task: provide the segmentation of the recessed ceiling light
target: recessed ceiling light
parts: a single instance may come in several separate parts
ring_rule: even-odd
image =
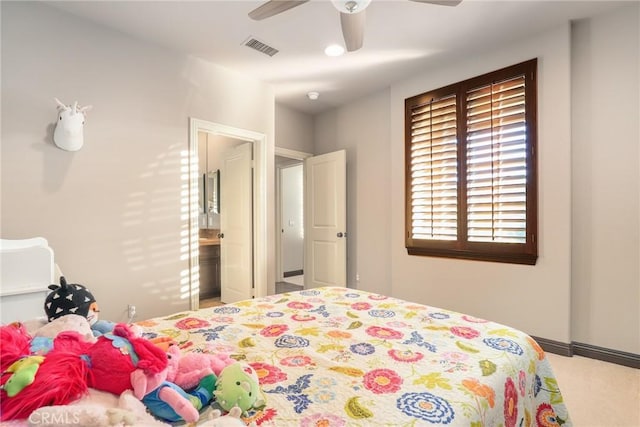
[[[313,92],[308,92],[308,94],[307,95],[310,100],[317,100],[319,96],[319,93],[315,91],[311,91]]]
[[[334,57],[341,56],[345,51],[344,47],[340,45],[336,44],[332,44],[325,48],[325,51],[324,51],[327,56]]]

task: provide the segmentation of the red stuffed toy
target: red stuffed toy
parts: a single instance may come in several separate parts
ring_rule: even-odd
[[[18,322],[0,327],[0,341],[2,345],[0,353],[0,369],[3,374],[6,372],[8,367],[21,358],[30,354],[30,342],[32,338],[27,332],[23,324]]]
[[[3,326],[1,335],[3,340],[2,357],[1,363],[3,370],[1,382],[0,400],[1,420],[6,420],[27,418],[33,411],[43,406],[64,405],[80,398],[87,392],[86,378],[89,374],[89,369],[86,363],[78,357],[90,344],[83,342],[77,332],[67,332],[53,340],[53,349],[44,356],[37,356],[29,354],[29,339],[28,335],[11,326]],[[9,339],[10,345],[5,348],[5,338]],[[70,359],[81,362],[72,364],[67,363]],[[65,336],[65,334],[76,335],[76,337]]]
[[[29,353],[30,337],[19,328],[4,325],[1,330],[3,344],[1,362],[3,370],[0,408],[2,421],[26,418],[33,411],[43,406],[64,405],[80,398],[87,393],[89,387],[119,395],[127,389],[132,389],[132,374],[137,371],[143,377],[155,378],[167,368],[167,358],[164,352],[143,338],[134,337],[130,329],[125,324],[119,324],[114,329],[114,333],[101,336],[95,344],[85,342],[77,332],[69,331],[60,333],[53,341],[53,348],[44,356],[34,356]]]
[[[136,371],[143,373],[145,377],[151,378],[165,370],[169,364],[165,353],[146,339],[135,336],[130,328],[124,324],[117,324],[114,328],[113,333],[100,336],[95,344],[88,349],[86,354],[91,361],[91,375],[88,380],[88,385],[93,388],[119,395],[125,391],[133,389],[132,384],[132,374]]]

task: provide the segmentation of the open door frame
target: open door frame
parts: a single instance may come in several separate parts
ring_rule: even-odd
[[[189,262],[188,283],[190,303],[190,310],[197,310],[199,306],[199,247],[198,200],[199,194],[198,131],[202,131],[254,143],[254,158],[253,163],[254,175],[253,210],[254,225],[253,234],[254,250],[253,254],[254,280],[254,297],[267,296],[267,254],[268,243],[267,222],[267,146],[266,135],[261,133],[220,124],[194,118],[189,118],[189,153],[187,169],[189,174],[188,207],[189,228],[188,237],[188,256]]]
[[[280,281],[283,277],[282,260],[282,234],[280,228],[282,221],[281,196],[281,191],[280,172],[278,168],[274,167],[276,174],[275,186],[276,204],[276,224],[275,229],[276,251],[276,281]],[[313,154],[279,147],[274,147],[274,163],[275,161],[275,157],[283,157],[302,161],[303,167],[304,169],[304,160],[309,157],[313,157]],[[304,192],[304,184],[303,186],[303,194]]]

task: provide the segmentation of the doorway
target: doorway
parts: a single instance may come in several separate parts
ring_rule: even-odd
[[[200,306],[200,226],[203,222],[216,224],[215,219],[208,216],[204,219],[200,189],[200,181],[207,178],[200,173],[200,157],[206,153],[201,153],[198,135],[203,133],[214,136],[214,140],[218,138],[235,140],[239,142],[251,144],[253,155],[251,176],[253,192],[251,199],[251,216],[253,221],[251,234],[252,246],[252,257],[249,268],[252,272],[252,280],[248,285],[251,289],[244,289],[245,295],[252,297],[267,296],[267,212],[266,185],[267,181],[266,144],[266,136],[261,133],[232,127],[190,117],[189,150],[190,154],[188,167],[189,175],[189,190],[188,194],[189,204],[189,231],[188,235],[189,247],[189,286],[190,306],[191,310],[197,310]],[[222,293],[224,293],[225,282],[220,282]],[[220,235],[224,234],[224,230],[220,229]],[[226,262],[221,258],[222,263]]]
[[[253,256],[252,230],[253,232],[252,209],[253,188],[252,183],[252,143],[200,130],[198,134],[199,170],[199,278],[200,307],[216,306],[223,302],[252,298],[253,278],[252,260]]]
[[[280,293],[304,289],[304,159],[313,156],[308,153],[275,147],[275,151],[276,221],[276,293]]]

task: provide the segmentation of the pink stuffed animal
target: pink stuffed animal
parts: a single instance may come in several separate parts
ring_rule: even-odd
[[[167,380],[177,385],[186,390],[189,390],[197,386],[202,378],[213,373],[217,377],[225,367],[235,362],[226,354],[192,353],[187,353],[183,354],[177,345],[170,345],[167,351],[167,356],[169,362]]]

